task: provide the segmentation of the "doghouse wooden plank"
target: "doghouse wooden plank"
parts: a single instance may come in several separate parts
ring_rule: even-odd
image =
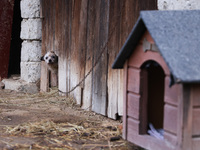
[[[127,139],[127,61],[124,66],[124,77],[123,92],[123,133],[122,135],[124,139]]]
[[[180,85],[176,84],[171,87],[169,87],[170,83],[170,78],[171,77],[167,76],[165,78],[165,93],[164,100],[165,102],[170,104],[175,105],[177,106],[178,104],[178,95],[179,93],[178,94],[179,89],[178,91],[179,86]]]
[[[175,146],[168,142],[168,141],[156,139],[155,137],[152,137],[148,135],[140,135],[129,132],[129,137],[128,141],[129,141],[137,145],[139,145],[144,148],[148,150],[177,150],[177,148],[175,148]]]
[[[171,133],[167,131],[164,131],[164,139],[169,142],[173,145],[176,145],[177,143],[177,136],[176,135]]]
[[[177,107],[171,106],[167,104],[165,104],[164,109],[164,130],[168,131],[174,134],[177,134],[177,123],[178,111]]]
[[[139,132],[139,121],[138,120],[134,120],[134,119],[128,117],[127,120],[127,139],[130,139],[132,135],[140,133]]]
[[[193,108],[193,116],[192,120],[193,118],[192,123],[193,127],[192,128],[192,135],[195,136],[200,136],[200,125],[199,127],[200,121],[200,108]]]
[[[119,1],[121,0],[112,0],[114,1],[110,1],[109,14],[109,32],[108,37],[110,37],[110,39],[108,45],[108,53],[109,57],[108,62],[108,94],[108,117],[115,119],[116,119],[117,113],[121,116],[123,114],[121,111],[117,110],[123,107],[123,104],[123,97],[120,97],[119,92],[121,95],[120,89],[119,87],[123,87],[124,86],[120,86],[119,83],[121,84],[119,76],[119,72],[123,70],[113,70],[111,67],[120,48],[119,47],[119,36],[120,26],[116,25],[119,22],[120,18],[119,14],[120,12],[120,5]],[[118,105],[121,105],[122,107],[119,108]],[[115,48],[115,52],[114,50]]]
[[[200,107],[200,84],[193,84],[192,87],[191,96],[193,97],[191,98],[193,101],[193,106],[196,107]]]
[[[128,93],[127,107],[128,111],[127,109],[127,115],[130,117],[132,117],[136,119],[139,119],[139,109],[140,105],[139,107],[140,102],[139,99],[140,101],[140,96],[133,93]]]
[[[108,65],[107,58],[107,45],[105,46],[106,41],[107,43],[108,33],[108,16],[109,8],[108,1],[101,1],[97,0],[96,7],[96,18],[95,27],[96,31],[94,35],[95,39],[94,44],[94,50],[93,48],[94,54],[93,63],[97,62],[95,61],[99,61],[99,62],[93,71],[93,86],[92,93],[93,91],[92,100],[92,110],[103,115],[107,115],[107,67],[104,67]],[[103,47],[104,51],[100,59],[99,58],[100,53]],[[99,23],[100,21],[100,25]]]
[[[200,138],[198,136],[197,138],[193,138],[192,141],[192,150],[199,150],[200,146]]]
[[[123,83],[124,79],[124,75],[125,75],[123,70],[119,70],[118,73],[118,80],[116,81],[119,81],[117,86],[118,88],[118,94],[117,92],[118,98],[118,114],[119,116],[123,116],[123,99],[124,95],[123,97],[123,92],[120,92],[124,90],[124,86]]]
[[[178,120],[179,127],[177,133],[178,131],[178,143],[179,147],[180,147],[184,150],[192,149],[192,130],[193,124],[192,126],[193,112],[193,102],[191,98],[191,85],[189,84],[183,84],[180,89],[180,93],[181,93],[179,101],[178,117],[177,121]]]
[[[140,85],[139,87],[140,83],[140,70],[135,68],[128,68],[128,91],[135,92],[133,93],[139,94],[139,89]]]

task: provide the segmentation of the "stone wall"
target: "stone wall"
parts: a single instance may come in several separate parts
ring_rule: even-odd
[[[185,10],[200,9],[200,0],[158,0],[158,9],[161,10]]]
[[[20,36],[23,41],[22,45],[21,54],[21,79],[27,82],[37,82],[40,77],[40,67],[41,47],[42,29],[42,25],[40,17],[40,0],[21,0],[21,5],[20,3],[22,20],[21,27],[21,34]]]

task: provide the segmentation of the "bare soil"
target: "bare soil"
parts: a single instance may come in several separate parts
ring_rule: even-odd
[[[59,95],[57,91],[52,91],[49,93],[40,93],[33,95],[7,90],[0,90],[0,149],[10,150],[43,149],[55,150],[70,149],[91,149],[100,150],[107,149],[112,150],[116,149],[129,150],[138,150],[140,148],[126,141],[121,138],[122,130],[122,124],[120,120],[116,121],[90,111],[81,110],[75,103],[74,99]]]

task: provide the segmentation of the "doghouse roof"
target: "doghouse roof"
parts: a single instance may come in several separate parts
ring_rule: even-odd
[[[139,41],[141,37],[147,29],[152,37],[160,52],[165,61],[168,66],[173,77],[176,83],[179,82],[189,83],[194,82],[200,82],[200,10],[186,10],[184,11],[141,11],[140,16],[134,27],[131,32],[116,58],[112,67],[113,69],[122,68],[126,60],[132,53]]]

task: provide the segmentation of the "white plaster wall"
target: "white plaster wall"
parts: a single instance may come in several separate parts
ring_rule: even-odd
[[[187,10],[200,9],[200,0],[158,0],[158,9],[161,10]]]

